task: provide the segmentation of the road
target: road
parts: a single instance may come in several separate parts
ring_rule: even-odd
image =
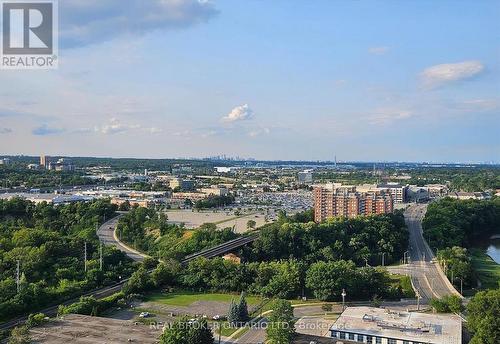
[[[118,249],[123,252],[129,257],[135,261],[141,261],[148,256],[126,245],[119,240],[116,236],[115,229],[122,214],[102,224],[98,230],[97,233],[100,241],[106,245],[114,246]]]
[[[405,258],[408,264],[394,267],[388,267],[389,272],[410,275],[414,287],[422,299],[427,300],[437,297],[442,297],[448,295],[460,295],[447,279],[437,263],[433,261],[434,255],[423,237],[422,226],[422,220],[427,209],[427,204],[412,205],[404,212],[405,219],[410,235],[410,246],[409,251]]]
[[[132,259],[136,261],[143,261],[148,255],[138,251],[122,242],[116,235],[115,229],[118,223],[119,219],[122,214],[108,221],[101,225],[97,232],[98,237],[103,244],[114,246],[123,252]],[[249,235],[247,236],[243,236],[214,247],[186,256],[182,263],[186,263],[192,260],[201,257],[212,258],[223,254],[250,243],[257,239],[259,235]]]

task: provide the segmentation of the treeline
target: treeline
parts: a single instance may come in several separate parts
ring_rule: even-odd
[[[0,166],[0,179],[1,183],[0,187],[4,187],[11,188],[16,187],[37,188],[56,187],[60,185],[65,186],[102,184],[105,180],[88,178],[84,173],[79,171],[67,172],[43,170],[32,170],[12,167]]]
[[[276,223],[266,225],[261,229],[259,238],[254,242],[252,248],[244,250],[244,259],[250,261],[264,261],[286,259],[298,259],[311,263],[321,260],[331,261],[342,260],[352,260],[358,265],[381,265],[382,255],[384,255],[386,265],[399,260],[408,246],[408,234],[402,213],[398,212],[392,214],[351,218],[335,218],[319,224],[310,221],[312,216],[311,211],[296,215],[293,219],[281,217]]]
[[[369,300],[377,296],[389,299],[395,299],[414,296],[411,285],[401,283],[390,278],[389,274],[384,270],[371,267],[357,268],[353,261],[319,262],[310,265],[298,260],[288,260],[268,262],[258,262],[240,264],[221,258],[208,259],[204,258],[199,258],[190,262],[184,267],[174,261],[159,264],[149,276],[144,268],[139,270],[133,275],[124,291],[137,293],[156,287],[168,286],[197,291],[212,292],[246,292],[271,298],[283,298],[290,299],[306,296],[313,297],[323,300],[339,300],[343,289],[348,290],[350,299],[360,299]]]
[[[211,195],[205,199],[199,200],[195,202],[194,207],[197,209],[201,209],[216,208],[226,206],[231,204],[234,203],[235,198],[231,195],[223,196]]]
[[[103,270],[99,265],[99,243],[96,233],[96,226],[106,218],[112,217],[116,208],[107,201],[99,200],[87,203],[77,203],[55,206],[45,203],[36,204],[17,198],[9,200],[0,200],[0,319],[4,320],[78,295],[87,290],[113,283],[131,274],[133,269],[131,261],[120,251],[110,247],[103,247]],[[18,261],[20,273],[19,292],[16,283],[16,272]],[[87,272],[84,265],[84,251],[85,241],[87,245]]]
[[[500,176],[498,167],[493,167],[477,166],[472,168],[456,167],[428,168],[420,168],[408,171],[412,177],[407,183],[422,186],[426,184],[445,184],[449,186],[452,191],[463,191],[470,192],[492,190],[500,189]]]
[[[494,234],[500,234],[500,198],[496,197],[489,200],[460,200],[449,198],[445,198],[433,203],[429,204],[425,217],[422,223],[425,237],[432,248],[442,249],[449,247],[458,246],[469,248],[476,243]]]
[[[123,241],[142,251],[149,253],[150,255],[164,259],[169,258],[180,259],[189,254],[211,247],[218,245],[235,238],[238,236],[229,228],[218,230],[214,224],[205,224],[194,230],[190,230],[175,224],[168,223],[168,217],[163,213],[150,208],[138,207],[132,207],[129,212],[120,218],[117,230],[118,237]]]

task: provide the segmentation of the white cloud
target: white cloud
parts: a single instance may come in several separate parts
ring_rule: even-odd
[[[12,129],[11,128],[1,127],[0,128],[0,134],[7,134],[12,133]]]
[[[407,119],[413,116],[413,112],[407,109],[401,109],[381,108],[383,109],[378,109],[372,114],[368,118],[370,123],[375,124],[387,124],[398,120]]]
[[[372,47],[368,49],[368,52],[371,54],[378,55],[382,55],[386,53],[390,50],[390,48],[386,46],[380,46],[378,47]]]
[[[421,75],[424,85],[428,87],[433,87],[452,82],[469,79],[481,73],[484,69],[484,65],[479,61],[464,61],[464,62],[444,64],[435,65],[424,70]]]
[[[137,124],[133,124],[123,123],[116,118],[111,118],[109,122],[101,126],[95,126],[94,131],[102,134],[109,135],[129,132],[135,130],[140,130],[145,131],[151,134],[159,133],[163,131],[161,128],[153,127],[145,127],[141,125]],[[83,133],[86,132],[86,128],[82,128],[81,132]]]
[[[255,137],[263,135],[269,135],[271,131],[270,129],[266,127],[267,128],[261,128],[253,130],[249,132],[248,131],[248,136],[253,137]]]
[[[253,115],[253,111],[249,108],[248,104],[243,104],[245,105],[238,106],[232,109],[232,111],[226,116],[222,118],[223,123],[224,122],[233,122],[252,119]]]

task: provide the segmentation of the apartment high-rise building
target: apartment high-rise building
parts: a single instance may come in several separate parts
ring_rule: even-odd
[[[328,218],[341,216],[351,218],[361,215],[380,214],[389,213],[393,211],[393,199],[391,194],[382,190],[378,191],[364,192],[357,192],[355,186],[342,186],[339,184],[328,184],[325,186],[314,187],[314,198],[315,222],[321,222]]]
[[[42,168],[48,168],[50,160],[50,157],[43,155],[41,155],[40,158],[40,165],[44,167]]]

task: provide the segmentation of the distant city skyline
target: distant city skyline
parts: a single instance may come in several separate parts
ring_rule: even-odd
[[[127,0],[91,1],[67,0],[59,2],[59,70],[0,70],[0,155],[39,155],[156,158],[206,157],[220,155],[251,157],[258,160],[333,161],[336,154],[338,161],[468,163],[500,162],[500,80],[499,1],[404,1],[327,1],[265,2],[217,0],[151,1]]]

